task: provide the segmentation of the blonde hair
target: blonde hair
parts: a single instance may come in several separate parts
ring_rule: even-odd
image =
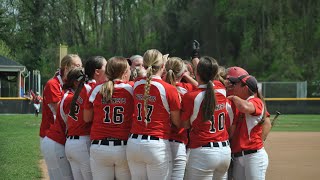
[[[108,65],[106,66],[106,70],[105,72],[108,78],[108,81],[103,84],[101,88],[100,93],[103,97],[106,102],[110,101],[112,97],[114,89],[114,84],[113,80],[117,79],[121,79],[122,77],[129,65],[127,59],[123,57],[113,57],[108,60]]]
[[[64,75],[64,71],[65,67],[70,68],[72,64],[72,60],[76,58],[80,58],[79,59],[81,58],[76,54],[67,54],[66,57],[65,55],[61,61],[60,66],[61,71],[61,75]]]
[[[165,68],[167,73],[166,76],[166,82],[175,86],[176,85],[176,81],[186,70],[185,64],[184,63],[182,59],[178,57],[170,57],[166,63]]]
[[[227,74],[227,71],[225,67],[223,66],[219,66],[217,75],[215,76],[215,80],[219,80],[224,86],[225,84],[225,82],[224,82],[226,78]]]
[[[161,67],[165,62],[165,60],[161,52],[155,49],[150,49],[145,52],[143,57],[144,65],[144,66],[146,70],[146,83],[144,89],[145,90],[144,95],[144,110],[145,114],[147,113],[147,109],[150,91],[151,83],[151,79],[152,75],[156,74],[161,68]],[[145,117],[145,120],[146,126],[148,122],[147,121]]]

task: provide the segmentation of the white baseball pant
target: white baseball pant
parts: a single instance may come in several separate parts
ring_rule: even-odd
[[[51,180],[73,180],[73,178],[71,168],[65,154],[65,147],[62,145],[58,143],[47,137],[45,137],[41,142],[41,150],[46,162],[50,179]]]
[[[266,172],[268,165],[268,155],[265,150],[266,149],[262,148],[255,153],[249,154],[242,156],[239,157],[235,157],[233,163],[233,176],[234,180],[264,180],[265,178]]]
[[[92,172],[90,166],[90,151],[89,153],[91,143],[90,138],[89,136],[79,136],[79,139],[73,139],[67,138],[67,140],[65,146],[66,155],[70,163],[74,179],[79,180],[92,180]]]
[[[122,140],[122,144],[118,146],[114,146],[113,142],[109,141],[109,145],[106,145],[92,144],[90,150],[90,162],[92,171],[93,179],[96,180],[112,180],[116,179],[119,180],[130,180],[131,176],[127,160],[126,153],[126,144],[125,146]]]
[[[188,157],[186,169],[185,180],[193,180],[195,179],[200,180],[213,180],[211,179],[220,180],[227,180],[227,172],[230,164],[231,158],[231,150],[229,146],[222,146],[221,142],[215,142],[220,144],[218,148],[213,146],[209,147],[201,147],[193,149],[188,149]]]
[[[35,109],[36,109],[37,112],[39,112],[40,108],[40,104],[33,104]]]
[[[132,138],[132,136],[129,138],[127,146],[127,157],[132,179],[133,180],[145,180],[149,179],[156,180],[167,180],[171,179],[172,165],[172,157],[171,152],[170,145],[168,140],[161,139],[157,140],[151,140],[149,135],[147,139],[142,139],[142,135],[140,135],[136,138]]]
[[[186,166],[187,161],[186,146],[184,143],[181,143],[173,141],[169,141],[172,154],[172,165],[173,167],[171,177],[172,180],[183,180]]]

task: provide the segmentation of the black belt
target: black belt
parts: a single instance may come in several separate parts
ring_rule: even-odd
[[[92,140],[92,144],[108,145],[111,143],[109,142],[113,142],[113,145],[116,146],[127,145],[127,140],[111,139],[110,139],[106,138],[108,139],[98,140]]]
[[[148,139],[153,140],[159,140],[160,138],[153,136],[146,135],[142,135],[141,139],[145,139],[145,140],[149,138],[147,137],[151,137]],[[132,134],[131,138],[136,139],[137,139],[139,135],[137,134]]]
[[[67,136],[67,138],[72,139],[80,139],[80,136],[74,135],[76,136]]]
[[[234,157],[239,157],[250,154],[255,153],[258,151],[256,150],[246,150],[244,151],[238,152],[233,154]]]
[[[217,142],[209,142],[208,144],[201,146],[204,147],[219,147],[219,143]],[[221,142],[222,146],[225,147],[230,144],[229,141],[225,141],[227,142]]]
[[[169,142],[172,142],[183,143],[183,142],[171,139],[169,139]]]

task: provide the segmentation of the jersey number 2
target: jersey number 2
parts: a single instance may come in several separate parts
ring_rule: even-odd
[[[78,121],[78,117],[76,116],[79,112],[80,111],[80,107],[76,102],[75,105],[75,109],[74,116],[71,116],[69,112],[69,114],[72,119],[76,121]]]

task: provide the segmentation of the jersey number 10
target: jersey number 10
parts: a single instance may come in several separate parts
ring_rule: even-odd
[[[225,113],[220,113],[218,116],[218,130],[220,131],[224,129],[225,119]],[[210,128],[210,133],[214,133],[216,132],[215,123],[215,119],[213,114],[210,120],[211,125]]]

